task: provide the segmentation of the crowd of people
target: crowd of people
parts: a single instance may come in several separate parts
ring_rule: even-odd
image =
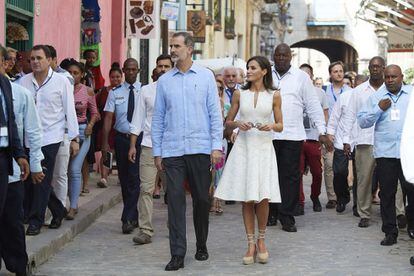
[[[84,63],[68,57],[58,65],[56,49],[49,45],[35,45],[28,55],[0,46],[0,221],[0,255],[9,271],[25,276],[27,261],[25,235],[39,235],[45,222],[46,208],[51,212],[50,230],[59,228],[64,220],[77,219],[79,195],[88,194],[88,178],[91,164],[96,163],[101,177],[96,186],[106,188],[114,154],[123,201],[121,233],[129,234],[138,229],[132,240],[138,245],[151,243],[155,230],[152,222],[153,198],[159,198],[159,182],[163,185],[168,212],[168,220],[171,260],[164,269],[170,271],[182,268],[187,250],[186,231],[186,192],[190,192],[193,200],[193,219],[197,244],[195,259],[201,261],[209,259],[207,244],[210,213],[223,214],[224,205],[241,201],[248,246],[242,260],[245,265],[268,262],[269,254],[265,242],[265,231],[280,221],[283,231],[296,232],[295,216],[304,215],[305,198],[302,178],[307,173],[312,174],[311,197],[313,212],[322,212],[322,205],[319,199],[323,179],[328,199],[325,207],[342,215],[351,199],[350,189],[352,185],[353,215],[360,218],[358,227],[369,228],[372,206],[379,198],[384,238],[379,244],[386,246],[396,244],[399,229],[407,227],[408,236],[414,240],[414,192],[411,157],[413,132],[405,118],[414,112],[414,99],[410,99],[412,86],[403,83],[403,75],[398,65],[387,65],[382,57],[373,57],[368,64],[369,75],[344,74],[345,66],[340,60],[329,64],[329,81],[326,85],[321,78],[314,78],[312,65],[304,64],[297,68],[291,65],[292,55],[289,45],[281,44],[274,49],[273,64],[265,57],[255,56],[247,60],[246,71],[230,66],[217,73],[195,64],[192,59],[194,40],[187,32],[179,32],[172,35],[170,55],[159,55],[152,73],[152,83],[142,86],[137,77],[140,71],[138,61],[132,58],[125,59],[122,67],[116,62],[110,67],[108,88],[97,61],[96,51],[88,50],[83,53]]]

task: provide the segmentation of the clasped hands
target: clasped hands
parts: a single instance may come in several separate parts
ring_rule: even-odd
[[[274,129],[274,124],[267,124],[257,123],[247,122],[237,121],[237,128],[241,129],[239,130],[247,131],[253,128],[255,128],[259,130],[260,131],[270,131]]]

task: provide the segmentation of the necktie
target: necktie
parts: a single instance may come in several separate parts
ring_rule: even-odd
[[[129,87],[130,90],[129,91],[128,103],[127,118],[128,122],[131,122],[134,110],[134,87],[135,86],[131,85]]]
[[[3,106],[3,102],[0,96],[0,127],[4,127],[7,126],[7,120],[6,122],[5,112]]]

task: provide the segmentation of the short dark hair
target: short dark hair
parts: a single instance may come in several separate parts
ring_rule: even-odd
[[[186,32],[177,32],[173,34],[172,37],[176,37],[180,36],[184,37],[184,43],[187,47],[191,47],[194,48],[194,39],[192,35],[190,33]]]
[[[51,58],[51,53],[49,49],[50,48],[45,45],[44,45],[38,44],[40,45],[36,45],[32,47],[31,51],[34,51],[43,50],[44,54],[45,54],[46,58]]]
[[[95,50],[91,49],[86,49],[83,53],[82,55],[83,59],[86,59],[87,54],[90,53],[94,53],[97,57],[97,52]]]
[[[172,60],[170,55],[166,54],[162,54],[158,56],[156,60],[156,64],[157,63],[159,62],[157,61],[164,60],[168,59],[171,63],[172,67],[174,64]]]
[[[51,45],[45,45],[48,47],[51,54],[51,58],[53,59],[57,57],[57,53],[55,48]]]
[[[309,64],[305,63],[299,66],[301,67],[299,67],[300,69],[304,68],[308,68],[313,75],[313,67]]]
[[[0,45],[0,57],[3,57],[4,60],[7,60],[8,58],[8,54],[6,48],[3,47],[1,43]]]
[[[262,70],[266,69],[267,71],[266,75],[263,77],[263,81],[264,87],[269,91],[273,91],[277,89],[273,86],[272,70],[271,65],[269,61],[266,57],[260,56],[253,56],[247,61],[246,65],[246,69],[248,69],[248,66],[251,61],[256,61],[259,65]],[[241,88],[246,90],[251,88],[251,83],[252,82],[248,81]]]
[[[329,74],[330,74],[333,67],[337,65],[340,65],[344,71],[345,69],[345,67],[343,62],[341,61],[334,61],[336,62],[332,62],[329,66],[328,68]]]

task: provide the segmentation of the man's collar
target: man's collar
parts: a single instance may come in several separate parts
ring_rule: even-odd
[[[48,72],[46,79],[43,81],[45,82],[52,76],[53,72],[52,68],[49,65]],[[34,76],[34,73],[30,73],[32,74],[32,82],[37,86],[39,86]]]
[[[283,76],[287,74],[291,74],[293,72],[291,72],[293,67],[292,66],[291,64],[289,68],[283,75]],[[279,72],[276,70],[276,67],[277,66],[273,65],[273,71],[278,75],[276,76],[280,76]]]
[[[184,73],[180,71],[177,67],[176,65],[172,70],[172,74],[175,75],[178,73],[184,74],[190,71],[195,72],[193,73],[198,73],[200,69],[199,66],[197,66],[193,61],[192,64],[188,71]]]
[[[141,84],[139,80],[137,79],[135,83],[133,84],[132,84],[134,87],[134,89],[139,90],[141,88]],[[131,84],[125,81],[124,82],[123,84],[128,90],[130,86],[131,86]]]

